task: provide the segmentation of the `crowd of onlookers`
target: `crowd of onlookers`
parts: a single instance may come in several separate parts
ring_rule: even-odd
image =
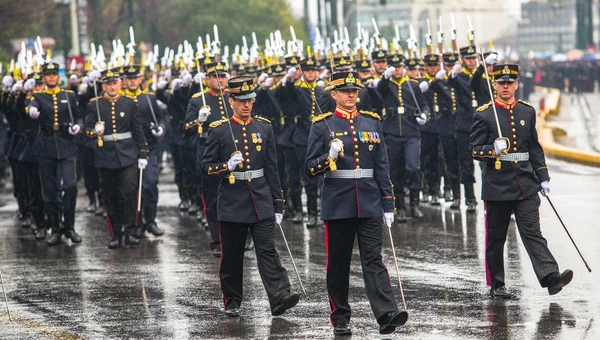
[[[521,80],[524,84],[524,88],[538,86],[556,88],[564,92],[594,92],[595,82],[600,81],[600,61],[592,61],[580,60],[561,62],[554,62],[550,60],[531,60],[521,64],[522,70]]]

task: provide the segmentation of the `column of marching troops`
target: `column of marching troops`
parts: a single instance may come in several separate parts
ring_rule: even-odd
[[[487,149],[469,148],[475,111],[489,109],[491,87],[489,77],[497,60],[495,53],[478,54],[472,45],[455,52],[407,58],[400,52],[376,49],[367,54],[319,58],[310,52],[262,62],[262,67],[249,63],[227,63],[215,55],[200,55],[191,66],[164,68],[155,72],[145,65],[126,64],[91,70],[85,75],[70,74],[66,86],[60,87],[59,65],[50,61],[20,77],[4,76],[1,109],[10,129],[5,150],[11,167],[19,217],[24,227],[31,226],[36,239],[43,240],[51,229],[48,245],[59,245],[63,236],[75,243],[83,242],[75,227],[78,157],[90,203],[87,212],[106,216],[110,237],[109,248],[138,244],[146,232],[160,237],[164,231],[157,225],[158,175],[163,152],[171,152],[182,211],[196,216],[200,225],[211,231],[211,252],[222,257],[220,275],[227,316],[238,316],[242,299],[241,268],[248,226],[255,243],[259,269],[275,316],[295,306],[300,296],[292,291],[287,274],[279,262],[273,243],[273,228],[285,218],[309,228],[325,227],[328,251],[328,288],[335,334],[349,334],[348,276],[354,233],[358,233],[367,292],[382,333],[389,333],[406,322],[408,315],[396,306],[385,267],[381,261],[381,236],[381,224],[422,218],[421,204],[441,205],[441,198],[453,209],[460,209],[464,201],[467,213],[474,213],[477,205],[473,158],[485,160]],[[540,274],[548,288],[556,279],[557,267]],[[503,272],[493,278],[498,289],[504,287]],[[306,195],[306,217],[303,211],[302,192]]]

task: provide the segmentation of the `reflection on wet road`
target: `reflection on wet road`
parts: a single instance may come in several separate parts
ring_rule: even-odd
[[[147,237],[138,248],[113,251],[107,250],[108,232],[102,219],[85,213],[86,197],[81,189],[76,225],[85,242],[76,246],[65,243],[52,249],[34,239],[29,229],[21,229],[14,213],[16,205],[8,192],[0,193],[0,263],[14,322],[9,323],[5,308],[0,308],[0,339],[142,338],[147,339],[225,338],[272,339],[304,338],[309,339],[334,338],[328,319],[329,308],[325,286],[325,256],[323,230],[307,230],[285,221],[283,226],[308,293],[296,308],[281,317],[271,317],[266,295],[256,268],[254,253],[247,253],[244,272],[244,301],[239,319],[228,319],[221,315],[222,301],[217,277],[218,260],[209,253],[209,233],[198,227],[195,218],[177,212],[178,197],[169,173],[162,177],[159,219],[166,232],[163,238]],[[558,295],[551,297],[538,284],[527,256],[514,227],[510,228],[506,252],[507,286],[521,298],[513,301],[489,300],[484,275],[484,228],[482,203],[476,215],[454,212],[445,207],[424,207],[425,216],[422,220],[393,225],[393,233],[410,318],[407,324],[391,336],[401,339],[599,339],[600,293],[596,287],[600,277],[596,272],[587,272],[547,202],[542,202],[542,230],[562,269],[571,268],[576,272],[573,282]],[[600,271],[600,232],[599,228],[600,170],[556,161],[550,161],[553,201],[592,268]],[[365,294],[356,246],[351,274],[352,330],[356,339],[381,338]],[[399,304],[400,299],[387,232],[384,236],[384,261],[388,267]],[[300,290],[281,236],[277,234],[276,243],[293,285]]]

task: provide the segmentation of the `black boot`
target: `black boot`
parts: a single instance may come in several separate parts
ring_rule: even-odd
[[[125,245],[132,246],[136,246],[140,244],[140,240],[136,237],[133,234],[133,230],[128,230],[127,234],[125,236]]]
[[[317,227],[319,224],[319,220],[317,206],[317,197],[307,197],[307,205],[308,219],[306,225],[307,228],[309,229]]]
[[[403,197],[396,197],[396,218],[399,223],[406,223],[407,221],[407,217],[405,205],[405,197],[401,196]]]
[[[157,206],[154,204],[147,204],[144,208],[145,229],[149,232],[158,237],[164,234],[162,230],[158,227],[155,220],[157,211]]]
[[[195,191],[195,188],[191,187],[193,188],[189,188],[188,197],[190,197],[190,205],[188,209],[188,214],[191,215],[195,215],[198,211],[200,208],[195,197],[196,195],[191,194]]]
[[[95,194],[96,196],[96,200],[98,203],[94,212],[95,216],[103,216],[105,213],[105,211],[102,196],[100,192],[96,192]]]
[[[430,202],[429,201],[429,184],[427,183],[425,183],[422,191],[422,195],[421,202],[426,203]]]
[[[24,217],[21,223],[22,223],[22,228],[30,228],[32,224],[32,218],[30,213],[26,213],[25,212]]]
[[[97,203],[95,195],[95,193],[91,193],[89,196],[89,204],[87,208],[86,207],[86,212],[90,213],[94,213],[96,211],[97,207]]]
[[[452,187],[449,185],[445,185],[444,188],[444,198],[445,202],[448,202],[453,201],[454,198],[452,192]]]
[[[48,216],[48,222],[52,231],[52,233],[51,237],[47,240],[47,244],[50,246],[54,246],[60,243],[61,241],[62,234],[62,230],[60,226],[59,215],[56,213]]]
[[[439,198],[440,198],[440,194],[439,183],[431,183],[429,187],[429,194],[431,197],[430,205],[434,206],[438,206],[440,205]]]
[[[187,189],[182,187],[181,187],[179,191],[180,191],[180,197],[181,201],[179,205],[178,206],[180,211],[184,212],[189,210],[190,205],[189,198],[187,194]]]
[[[297,196],[298,197],[292,197],[292,203],[294,214],[293,212],[292,222],[295,224],[301,224],[303,220],[303,213],[301,197]]]
[[[453,202],[450,207],[450,209],[456,210],[460,210],[461,194],[460,188],[460,184],[458,181],[452,183],[453,201]]]
[[[42,226],[38,226],[35,233],[35,239],[38,240],[44,240],[46,236],[46,229],[45,225],[40,225]]]
[[[65,237],[66,237],[71,240],[71,242],[76,244],[82,242],[82,239],[78,233],[74,230],[74,226],[70,226],[65,228]]]
[[[122,238],[120,233],[116,234],[115,234],[111,239],[108,245],[108,248],[111,249],[115,249],[121,246],[122,244]]]
[[[415,190],[410,192],[410,200],[411,216],[414,218],[422,218],[424,214],[420,211],[419,206],[419,196],[420,192],[417,190]]]
[[[474,190],[474,186],[473,182],[468,184],[464,184],[465,192],[465,196],[467,207],[466,211],[468,212],[466,213],[475,213],[476,211],[477,202],[475,196]]]

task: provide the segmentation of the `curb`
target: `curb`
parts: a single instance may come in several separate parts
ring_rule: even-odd
[[[577,163],[595,166],[600,166],[600,153],[585,151],[565,146],[556,142],[555,136],[563,136],[567,133],[562,129],[545,120],[548,115],[558,115],[560,104],[561,94],[559,90],[555,89],[550,89],[536,86],[534,91],[545,93],[545,107],[540,109],[538,113],[538,123],[537,121],[538,139],[544,150],[545,154],[555,158]]]

